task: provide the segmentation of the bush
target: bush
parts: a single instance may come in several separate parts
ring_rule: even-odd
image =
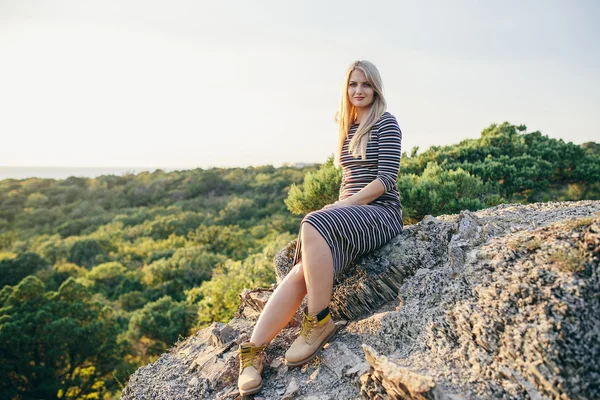
[[[461,169],[446,171],[435,163],[429,163],[421,177],[415,174],[401,175],[399,182],[399,189],[403,207],[403,217],[406,222],[411,223],[420,221],[427,214],[435,215],[457,213],[463,210],[467,209],[472,211],[499,204],[502,200],[497,194],[491,184],[484,184],[479,177],[473,176]]]
[[[306,174],[303,185],[300,187],[294,184],[291,186],[285,203],[292,214],[306,214],[312,211],[318,210],[328,204],[333,203],[339,199],[339,195],[343,172],[341,168],[336,168],[333,164],[333,157],[330,157],[325,164],[322,165],[320,169],[315,172],[310,172]]]

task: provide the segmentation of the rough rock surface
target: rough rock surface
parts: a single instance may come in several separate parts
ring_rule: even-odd
[[[462,212],[458,215],[427,217],[417,224],[409,226],[395,239],[350,267],[336,282],[332,308],[341,328],[337,335],[315,360],[301,368],[288,369],[283,362],[283,354],[298,332],[297,322],[292,321],[269,346],[266,355],[263,389],[254,399],[394,399],[398,398],[417,399],[591,399],[600,397],[600,200],[522,205],[503,205],[475,212]],[[154,363],[141,368],[132,376],[122,394],[122,399],[227,399],[240,397],[236,387],[238,364],[236,357],[237,344],[247,339],[255,319],[271,292],[271,288],[244,292],[238,317],[226,324],[216,323],[179,343]],[[294,250],[291,244],[276,257],[276,269],[281,277],[285,273]]]

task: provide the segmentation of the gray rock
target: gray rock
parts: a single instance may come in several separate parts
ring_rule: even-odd
[[[368,363],[366,362],[362,362],[358,364],[357,364],[351,368],[346,371],[345,374],[347,376],[357,375],[360,376],[369,371],[370,367]]]
[[[363,346],[366,358],[372,369],[361,376],[360,380],[361,384],[361,394],[367,398],[373,398],[381,393],[385,393],[392,398],[405,399],[423,399],[440,400],[446,397],[437,387],[433,379],[429,376],[415,373],[406,368],[401,367],[386,357],[378,355],[374,349],[369,346]]]
[[[336,341],[329,344],[322,352],[320,358],[322,364],[330,369],[338,378],[342,378],[345,370],[362,363],[362,358],[350,350],[347,345],[339,341]]]
[[[289,383],[285,390],[285,392],[283,395],[282,400],[290,400],[295,398],[300,388],[295,378],[292,378]]]
[[[267,349],[265,361],[264,386],[259,396],[267,399],[278,398],[286,393],[293,380],[298,386],[294,396],[300,399],[320,399],[395,398],[401,390],[414,396],[467,400],[486,398],[525,399],[559,398],[563,399],[600,398],[600,296],[600,201],[525,204],[509,204],[478,211],[424,218],[420,223],[408,226],[400,235],[381,248],[360,259],[341,274],[335,285],[331,309],[335,320],[348,320],[324,351],[305,367],[288,369],[279,361],[298,333],[298,326],[291,324],[278,335]],[[145,398],[210,399],[235,397],[238,366],[237,345],[250,336],[255,319],[271,292],[270,288],[248,291],[243,297],[240,315],[226,324],[216,323],[179,343],[154,363],[141,368],[132,375],[121,396],[124,400]],[[285,262],[293,256],[293,246],[289,246],[276,257],[277,273],[285,275]],[[368,364],[361,351],[363,343],[372,349],[372,363]]]

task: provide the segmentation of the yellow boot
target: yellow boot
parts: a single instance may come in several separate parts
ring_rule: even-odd
[[[318,352],[336,332],[336,327],[329,313],[328,307],[318,314],[304,312],[304,317],[300,334],[288,350],[285,355],[286,364],[291,367],[302,365],[315,357]]]
[[[258,346],[251,342],[246,342],[239,345],[240,371],[239,369],[238,387],[241,395],[244,396],[254,394],[258,392],[262,389],[262,379],[261,375],[263,368],[263,358],[266,345]]]

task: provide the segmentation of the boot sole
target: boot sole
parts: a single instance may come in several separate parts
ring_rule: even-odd
[[[240,389],[239,392],[241,396],[245,396],[255,394],[261,391],[262,387],[263,387],[262,382],[258,387],[245,390]]]
[[[338,329],[337,326],[334,329],[326,338],[322,343],[311,355],[304,359],[300,361],[294,362],[289,362],[286,358],[285,362],[288,367],[294,367],[302,365],[312,360],[328,341],[336,334]]]

